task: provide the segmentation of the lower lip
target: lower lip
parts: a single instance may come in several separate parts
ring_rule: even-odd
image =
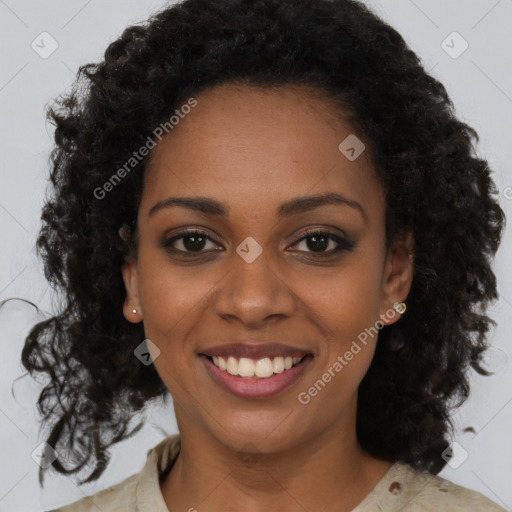
[[[239,397],[246,398],[258,399],[270,397],[279,393],[298,380],[312,360],[312,356],[306,356],[300,363],[293,367],[280,373],[267,378],[250,378],[234,376],[219,368],[209,359],[205,356],[201,354],[200,358],[203,362],[209,374],[217,384],[226,390]]]

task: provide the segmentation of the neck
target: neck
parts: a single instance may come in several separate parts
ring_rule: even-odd
[[[198,509],[202,512],[226,512],[231,511],[262,512],[271,509],[287,512],[301,512],[305,510],[350,511],[359,504],[393,464],[372,457],[363,451],[357,441],[355,427],[350,430],[329,429],[311,438],[301,440],[288,449],[266,453],[242,453],[235,451],[210,434],[190,424],[182,428],[180,453],[172,469],[160,484],[163,497],[170,511]]]

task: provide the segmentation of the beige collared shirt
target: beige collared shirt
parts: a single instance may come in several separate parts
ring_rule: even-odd
[[[440,477],[415,470],[407,464],[395,463],[360,504],[351,512],[452,512],[456,511],[475,512],[507,512],[499,506],[481,494],[455,484]],[[89,497],[83,498],[71,504],[49,512],[169,512],[160,490],[159,475],[173,463],[180,449],[180,434],[175,434],[167,437],[148,451],[146,463],[142,470],[120,482]]]

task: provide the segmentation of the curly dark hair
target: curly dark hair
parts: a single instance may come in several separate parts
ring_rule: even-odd
[[[52,425],[46,441],[67,459],[57,458],[51,465],[59,473],[76,473],[93,461],[94,469],[83,483],[98,479],[108,465],[110,446],[134,434],[143,424],[129,430],[130,421],[151,399],[166,398],[168,391],[153,365],[145,366],[132,353],[145,337],[143,323],[133,324],[124,319],[122,308],[126,295],[120,268],[126,255],[137,251],[137,236],[123,241],[118,232],[124,223],[137,233],[136,220],[148,154],[101,200],[96,192],[186,99],[216,85],[231,83],[269,88],[284,86],[307,87],[328,96],[348,116],[359,137],[370,148],[373,167],[386,195],[386,244],[401,232],[412,232],[414,244],[414,274],[405,316],[397,323],[382,328],[372,364],[360,385],[356,429],[360,444],[370,455],[436,474],[446,465],[442,453],[449,445],[449,434],[454,432],[450,412],[468,397],[470,366],[482,375],[490,375],[481,362],[492,320],[486,313],[489,303],[499,297],[491,263],[500,243],[506,218],[495,197],[497,192],[487,160],[477,157],[474,144],[480,139],[473,128],[460,121],[444,86],[426,72],[419,59],[397,31],[357,0],[187,0],[160,10],[143,23],[130,26],[106,49],[103,61],[80,66],[73,88],[48,107],[47,119],[56,125],[49,186],[36,248],[45,265],[45,276],[62,298],[61,312],[33,326],[25,341],[21,361],[31,375],[42,372],[50,377],[37,402],[43,424]]]

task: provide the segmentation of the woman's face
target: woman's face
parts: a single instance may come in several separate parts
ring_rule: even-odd
[[[124,315],[131,322],[143,320],[145,335],[159,350],[152,350],[156,369],[172,395],[180,431],[202,430],[236,451],[249,442],[262,452],[278,451],[305,442],[327,430],[354,429],[357,391],[374,353],[378,320],[387,325],[399,319],[390,304],[406,299],[411,283],[411,262],[403,247],[411,249],[409,238],[385,251],[385,196],[374,176],[368,153],[353,137],[338,147],[354,131],[329,100],[289,88],[267,91],[256,88],[222,85],[196,96],[197,105],[153,148],[138,215],[139,243],[137,261],[128,260],[122,271],[127,291]],[[201,209],[170,202],[169,198],[203,200]],[[308,355],[295,367],[283,371],[287,357]],[[211,359],[222,356],[229,369],[219,369]],[[338,200],[306,199],[328,195]],[[202,232],[183,236],[185,228]],[[328,235],[306,234],[317,229]]]

